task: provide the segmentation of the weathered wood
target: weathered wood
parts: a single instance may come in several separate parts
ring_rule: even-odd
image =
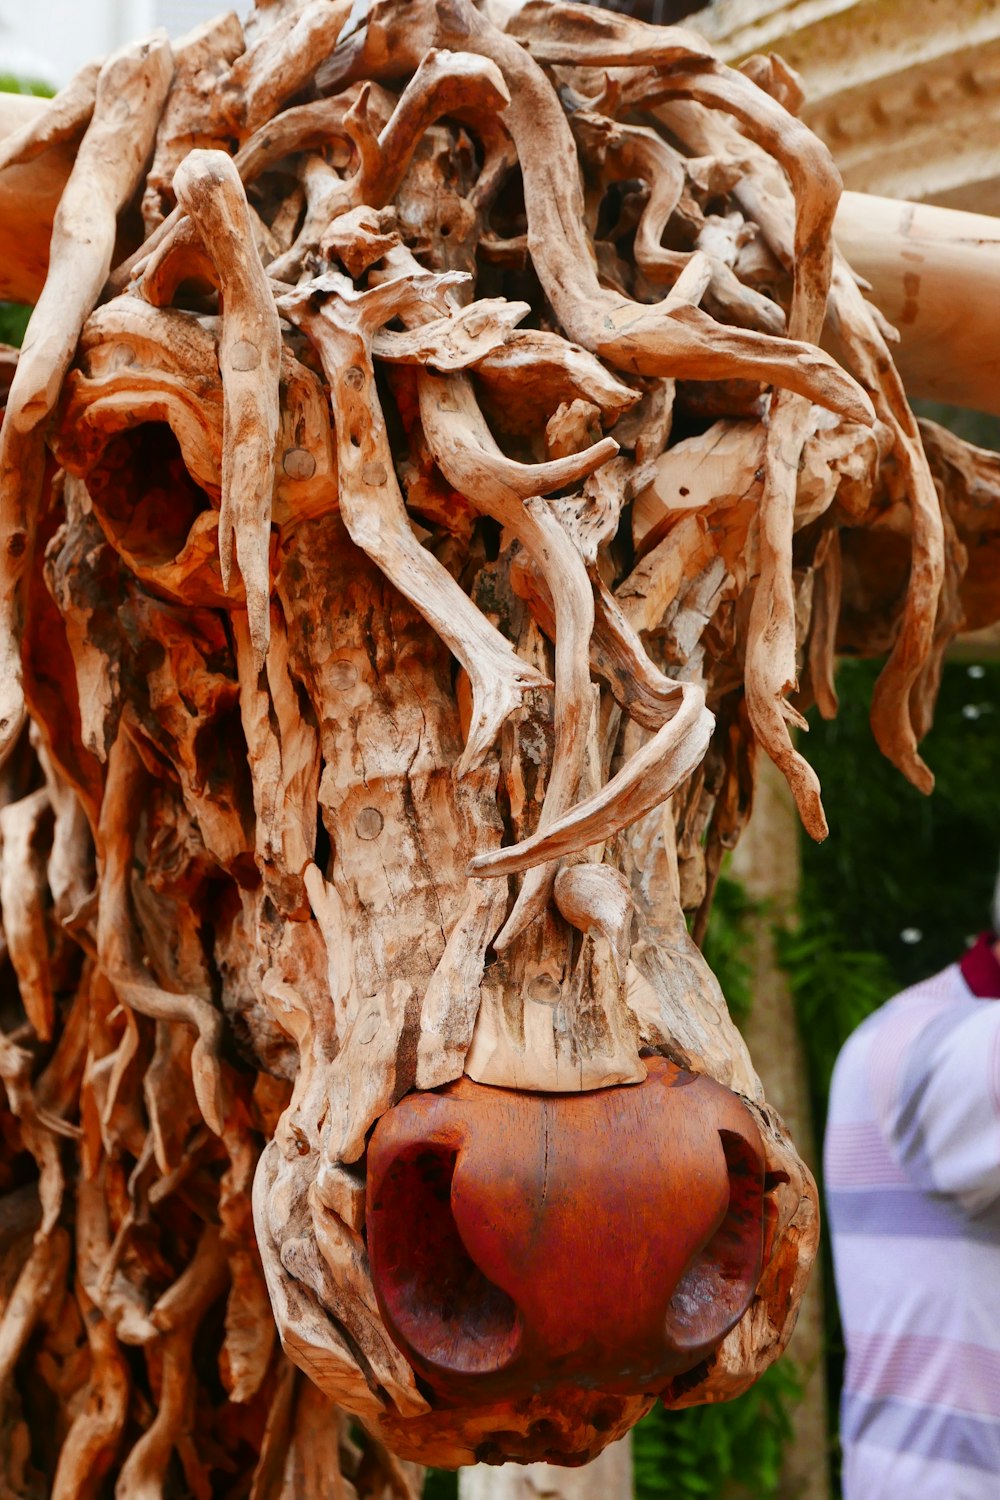
[[[1000,478],[994,458],[913,422],[884,320],[866,301],[832,242],[839,186],[829,155],[795,116],[796,80],[776,61],[732,73],[692,34],[553,0],[533,0],[503,30],[467,0],[379,0],[360,17],[344,0],[274,1],[168,47],[161,38],[108,61],[50,106],[0,107],[1,287],[41,292],[23,353],[0,356],[8,403],[1,436],[0,881],[5,957],[2,1140],[0,1195],[34,1174],[40,1221],[9,1267],[19,1289],[0,1314],[0,1369],[17,1433],[19,1391],[39,1391],[60,1420],[39,1493],[161,1492],[179,1473],[196,1496],[233,1483],[257,1497],[412,1494],[419,1464],[593,1459],[660,1397],[675,1407],[737,1395],[784,1349],[819,1233],[815,1190],[698,950],[722,859],[749,817],[758,744],[784,772],[812,833],[826,829],[816,780],[788,733],[812,698],[832,714],[836,650],[890,654],[873,713],[880,743],[917,785],[930,785],[918,753],[951,635],[1000,617]]]
[[[54,216],[48,274],[31,317],[8,395],[0,446],[0,669],[4,675],[0,699],[0,757],[9,749],[21,727],[24,711],[17,649],[10,644],[18,629],[18,590],[42,481],[42,425],[51,413],[86,317],[95,305],[112,263],[117,216],[137,187],[149,153],[170,78],[172,60],[165,32],[148,40],[114,55],[100,69],[91,117]]]
[[[836,237],[850,264],[871,284],[871,298],[900,334],[892,355],[910,395],[1000,414],[1000,358],[993,332],[982,310],[992,302],[1000,277],[1000,219],[927,204],[915,204],[857,193],[843,194],[836,222]]]
[[[179,205],[188,212],[217,275],[224,311],[219,350],[224,406],[221,498],[218,539],[223,586],[229,588],[234,543],[246,593],[250,633],[259,669],[266,653],[269,633],[269,553],[272,493],[280,416],[278,387],[281,364],[281,338],[278,315],[253,239],[247,199],[232,161],[223,151],[187,153],[176,171],[173,184]]]

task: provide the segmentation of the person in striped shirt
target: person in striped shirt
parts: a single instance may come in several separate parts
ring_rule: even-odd
[[[846,1042],[834,1070],[824,1153],[828,1220],[847,1355],[841,1414],[844,1500],[997,1500],[1000,1495],[1000,1004],[1000,940],[987,933],[957,962],[893,998],[866,1020]],[[1000,884],[993,929],[1000,932]]]

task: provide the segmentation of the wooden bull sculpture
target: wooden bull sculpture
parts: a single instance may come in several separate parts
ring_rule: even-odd
[[[750,812],[758,744],[785,772],[810,833],[826,832],[816,779],[788,736],[810,700],[832,714],[834,651],[888,651],[872,714],[877,741],[908,777],[930,789],[916,746],[929,721],[943,652],[955,630],[997,617],[997,461],[912,418],[877,314],[831,241],[839,181],[825,148],[795,119],[796,81],[773,59],[730,71],[690,32],[537,0],[500,26],[466,0],[262,2],[245,28],[230,14],[172,47],[161,33],[84,72],[49,105],[28,105],[0,143],[0,292],[38,302],[19,359],[11,351],[0,455],[3,1000],[3,1307],[0,1342],[6,1484],[18,1494],[170,1493],[322,1495],[339,1472],[363,1495],[407,1490],[416,1463],[591,1459],[651,1407],[722,1400],[746,1389],[786,1345],[818,1238],[815,1186],[763,1092],[699,947],[721,861]],[[817,347],[826,326],[842,363]]]

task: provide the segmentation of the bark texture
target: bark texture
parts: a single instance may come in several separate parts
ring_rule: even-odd
[[[891,360],[891,336],[831,239],[840,183],[828,153],[796,118],[796,80],[774,59],[731,71],[692,33],[551,0],[533,0],[502,29],[466,0],[313,0],[260,6],[244,28],[229,14],[172,47],[160,33],[88,70],[48,107],[24,113],[0,150],[6,286],[43,284],[21,356],[0,361],[8,391],[0,442],[0,897],[3,910],[3,1266],[0,1362],[5,1483],[16,1494],[156,1496],[406,1495],[420,1462],[588,1459],[623,1435],[658,1395],[675,1407],[737,1395],[782,1351],[791,1333],[818,1236],[815,1190],[698,950],[721,860],[749,816],[759,746],[780,770],[812,835],[827,829],[817,780],[788,733],[812,698],[832,713],[835,651],[887,653],[871,716],[882,749],[924,791],[933,780],[919,753],[949,638],[1000,616],[998,461],[914,420]],[[410,1281],[402,1257],[373,1279],[366,1153],[393,1110],[532,1118],[584,1120],[591,1091],[637,1103],[693,1075],[690,1104],[734,1121],[701,1146],[705,1227],[668,1308],[672,1360],[646,1377],[547,1379],[517,1394],[454,1308],[453,1283],[430,1278],[425,1318],[485,1381],[447,1399],[390,1333]],[[524,1328],[450,1234],[461,1197],[463,1124],[418,1185],[430,1213],[400,1226],[403,1247],[442,1242],[515,1353]],[[734,1298],[747,1223],[758,1225],[746,1298]],[[618,1162],[587,1146],[591,1185],[608,1191]],[[604,1252],[578,1219],[558,1234],[592,1258]],[[657,1191],[688,1198],[664,1161],[649,1161]],[[551,1282],[565,1334],[572,1267]],[[553,1216],[545,1146],[535,1209]],[[825,328],[837,335],[842,364],[818,347]]]

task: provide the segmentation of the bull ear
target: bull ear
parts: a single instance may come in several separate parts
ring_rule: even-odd
[[[76,147],[74,140],[54,144],[32,158],[0,167],[0,299],[31,303],[37,301],[46,277],[53,218],[73,163]],[[33,135],[53,107],[49,101],[27,96],[0,94],[0,164],[6,141],[30,129]]]

